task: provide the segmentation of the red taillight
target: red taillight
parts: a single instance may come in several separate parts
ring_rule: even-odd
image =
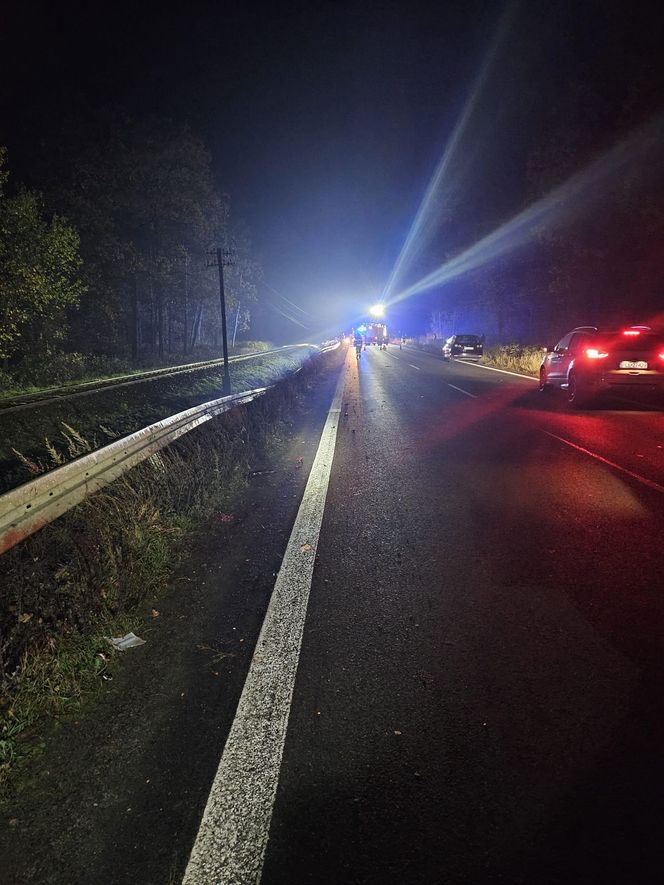
[[[623,331],[623,335],[628,336],[638,336],[641,334],[639,330],[633,329],[628,329]]]
[[[663,360],[664,360],[664,353],[659,353],[659,358]]]
[[[608,357],[608,352],[603,351],[596,348],[587,348],[585,351],[585,355],[590,359],[602,359]]]

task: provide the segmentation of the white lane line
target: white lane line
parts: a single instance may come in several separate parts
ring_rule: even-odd
[[[599,461],[604,464],[629,476],[644,485],[661,493],[664,493],[664,486],[657,483],[607,459],[602,456],[587,449],[571,441],[556,435],[543,429],[542,432],[582,453],[583,453]]]
[[[273,591],[235,716],[208,799],[200,827],[183,880],[184,885],[257,885],[261,877],[286,734],[317,547],[333,458],[346,372],[344,364],[303,497]]]
[[[448,382],[448,386],[470,397],[474,398],[478,398],[477,395],[471,393]]]
[[[523,378],[533,381],[538,382],[538,378],[530,375],[525,375],[525,374],[502,369],[490,366],[488,366],[476,363],[463,363],[487,370],[501,373]]]
[[[420,369],[421,368],[413,364],[407,364],[411,367],[419,371]]]

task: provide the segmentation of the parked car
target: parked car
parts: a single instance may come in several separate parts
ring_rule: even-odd
[[[563,337],[553,348],[548,349],[540,368],[539,389],[543,392],[553,388],[565,389],[570,404],[579,408],[589,404],[603,392],[664,391],[664,336],[657,334],[648,326],[635,326],[615,331],[601,331],[592,325],[576,328]]]
[[[475,360],[479,360],[483,354],[483,339],[481,336],[466,334],[461,334],[452,336],[445,341],[442,347],[442,354],[443,360],[449,360],[453,358],[458,358]]]

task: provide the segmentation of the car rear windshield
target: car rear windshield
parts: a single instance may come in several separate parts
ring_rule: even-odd
[[[469,335],[457,335],[455,339],[455,344],[468,345],[477,345],[481,343],[479,336]]]

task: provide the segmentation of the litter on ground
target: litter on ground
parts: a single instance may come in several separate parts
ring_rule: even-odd
[[[128,632],[125,636],[116,638],[109,638],[108,641],[113,647],[119,650],[125,650],[145,644],[145,640],[141,639],[132,632]]]

